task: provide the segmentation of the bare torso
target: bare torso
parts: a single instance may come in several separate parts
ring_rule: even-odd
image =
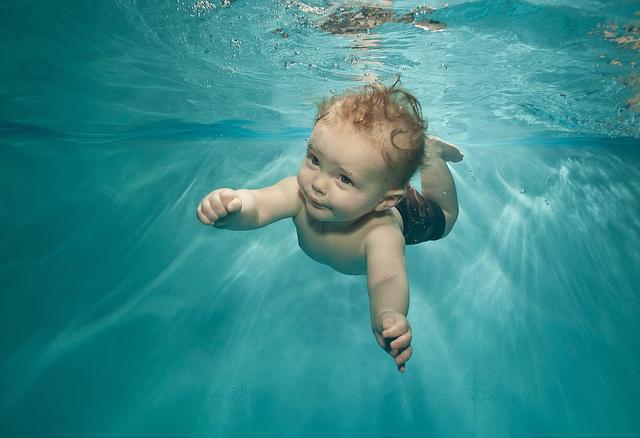
[[[332,230],[331,223],[324,223],[316,220],[308,214],[307,208],[303,205],[293,220],[296,227],[299,246],[307,255],[316,261],[327,265],[344,274],[353,275],[365,275],[367,272],[366,257],[364,245],[365,239],[369,231],[376,226],[390,223],[398,226],[402,230],[402,219],[399,213],[395,208],[379,213],[371,213],[362,218],[345,230]]]

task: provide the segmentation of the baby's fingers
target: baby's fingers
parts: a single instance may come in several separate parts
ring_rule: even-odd
[[[405,363],[409,360],[412,354],[412,348],[410,345],[408,348],[403,351],[397,356],[394,359],[397,365],[400,372],[404,372],[406,367],[405,368]]]
[[[217,213],[213,208],[209,197],[205,197],[207,198],[203,199],[199,206],[199,211],[209,222],[214,223],[219,219],[219,215]]]
[[[212,219],[214,222],[221,218],[225,217],[227,215],[227,211],[221,199],[217,193],[214,193],[206,198],[203,202],[203,209],[209,207],[215,214],[215,219]]]
[[[398,337],[390,343],[390,348],[394,350],[404,349],[404,348],[408,347],[411,343],[411,332],[409,329],[407,332]]]
[[[400,336],[408,330],[408,323],[406,319],[401,319],[403,320],[398,320],[394,321],[393,325],[388,326],[382,331],[382,336],[386,338],[394,338]]]
[[[219,215],[221,216],[239,211],[242,207],[242,202],[237,192],[231,189],[221,189],[218,194],[221,206],[224,210],[224,214]]]
[[[203,224],[208,225],[212,225],[213,223],[214,222],[210,219],[205,214],[202,209],[202,204],[198,205],[196,212],[198,218]]]
[[[233,213],[242,209],[242,202],[240,198],[236,197],[228,203],[226,208],[228,213]]]

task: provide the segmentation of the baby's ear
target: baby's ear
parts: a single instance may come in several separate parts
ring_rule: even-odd
[[[374,211],[381,211],[389,209],[393,207],[402,200],[406,193],[406,189],[393,189],[386,192],[383,198],[376,207]]]

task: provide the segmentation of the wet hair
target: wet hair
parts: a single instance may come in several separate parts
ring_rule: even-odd
[[[315,122],[328,121],[348,122],[371,142],[372,146],[380,151],[387,166],[389,181],[393,186],[405,187],[424,159],[427,123],[422,116],[421,106],[416,98],[399,84],[400,77],[389,87],[377,82],[324,99],[319,103]]]

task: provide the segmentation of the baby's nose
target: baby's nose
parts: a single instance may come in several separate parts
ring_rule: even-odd
[[[324,195],[326,192],[326,182],[324,178],[320,177],[316,177],[312,182],[312,187],[314,191]]]

